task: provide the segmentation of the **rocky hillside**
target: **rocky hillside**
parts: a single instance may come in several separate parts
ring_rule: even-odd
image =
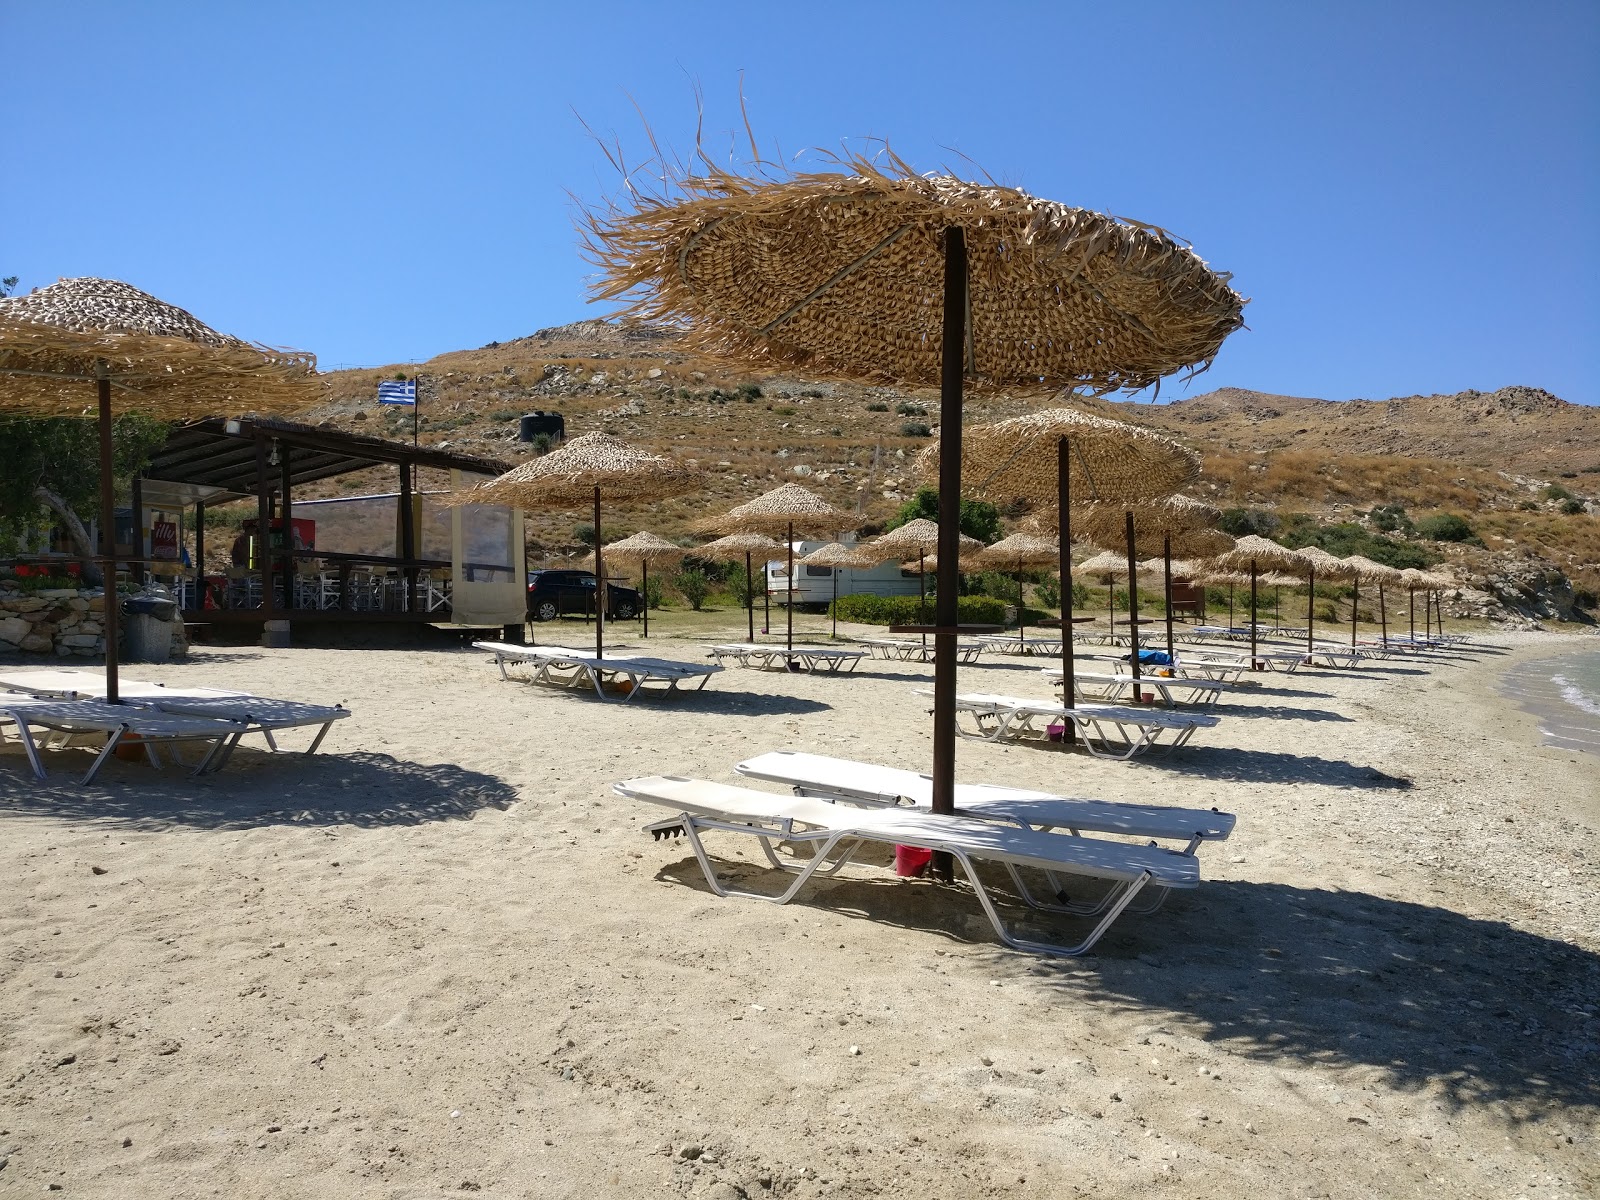
[[[646,527],[669,536],[785,480],[801,480],[868,523],[884,520],[916,486],[908,462],[936,431],[937,395],[733,373],[682,352],[670,331],[586,321],[479,348],[448,353],[423,364],[331,373],[329,404],[318,416],[339,427],[409,436],[410,413],[374,404],[379,380],[420,371],[425,380],[421,439],[515,462],[534,451],[516,440],[518,415],[538,409],[560,411],[570,436],[598,428],[697,463],[709,472],[703,492],[642,511],[619,509],[607,517],[606,539]],[[1201,451],[1208,466],[1197,491],[1226,506],[1279,507],[1339,520],[1361,519],[1375,505],[1400,505],[1414,518],[1445,510],[1467,516],[1487,547],[1448,547],[1464,568],[1480,576],[1524,567],[1555,568],[1584,590],[1600,588],[1600,409],[1573,405],[1536,388],[1510,387],[1491,392],[1338,402],[1225,388],[1164,405],[1080,400],[1095,411],[1167,432]],[[539,552],[570,553],[582,513],[546,513],[530,518]],[[999,397],[974,399],[967,407],[970,424],[1012,416],[1040,402]]]

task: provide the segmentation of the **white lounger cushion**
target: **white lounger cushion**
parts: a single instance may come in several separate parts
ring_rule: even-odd
[[[1160,709],[1094,703],[1075,705],[1073,711],[1083,716],[1117,722],[1169,729],[1208,728],[1217,725],[1220,720],[1217,716],[1190,712],[1176,713]],[[1065,717],[1070,713],[1059,701],[1030,699],[995,694],[963,693],[957,696],[957,703],[970,708],[987,707],[1029,712],[1038,715],[1059,715]],[[920,694],[931,694],[930,690]]]
[[[1226,839],[1236,824],[1235,815],[1211,810],[1120,803],[1065,797],[1052,793],[991,785],[956,784],[955,801],[959,811],[980,818],[1020,821],[1029,825],[1185,841]],[[892,806],[903,798],[925,811],[932,802],[931,777],[908,770],[858,762],[803,752],[773,751],[736,764],[738,774],[864,803]]]

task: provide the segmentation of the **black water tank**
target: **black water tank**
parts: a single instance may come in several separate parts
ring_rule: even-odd
[[[551,411],[535,411],[520,418],[519,440],[523,442],[533,442],[538,435],[546,435],[553,441],[565,440],[564,419],[562,413]]]

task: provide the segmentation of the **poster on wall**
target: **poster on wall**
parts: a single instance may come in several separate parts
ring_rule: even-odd
[[[175,561],[179,559],[179,535],[177,522],[158,515],[153,518],[150,528],[150,552],[152,560]]]

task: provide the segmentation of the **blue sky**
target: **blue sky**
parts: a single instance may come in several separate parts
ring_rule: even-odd
[[[1531,384],[1576,402],[1600,403],[1595,364],[1600,344],[1600,4],[1589,1],[1343,3],[1061,3],[547,4],[448,3],[124,4],[0,0],[7,138],[0,201],[0,275],[20,274],[25,288],[84,273],[123,278],[241,337],[314,350],[327,368],[412,361],[604,312],[586,303],[587,266],[576,252],[572,200],[615,191],[616,178],[575,114],[641,158],[648,148],[635,103],[661,139],[682,148],[693,140],[695,84],[704,89],[711,144],[726,147],[738,123],[739,74],[761,145],[788,153],[878,136],[923,170],[972,159],[994,178],[1054,199],[1152,222],[1183,236],[1253,302],[1210,373],[1162,391],[1164,399],[1227,385],[1343,400]]]

